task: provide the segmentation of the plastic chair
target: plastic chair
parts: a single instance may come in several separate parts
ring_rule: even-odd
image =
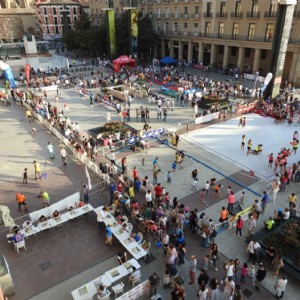
[[[122,282],[112,287],[113,292],[114,290],[115,296],[117,299],[117,295],[121,293],[124,293],[124,286],[125,286]]]
[[[24,248],[25,252],[26,250],[25,241],[24,240],[17,243],[14,243],[15,248],[18,254],[19,254],[19,250],[20,248]]]
[[[130,279],[131,282],[133,286],[134,288],[136,283],[141,283],[141,275],[138,275],[138,276],[131,278]]]
[[[97,298],[99,300],[110,300],[110,295],[111,293],[107,290],[106,289],[107,295],[103,296],[105,297],[100,297],[98,294]]]

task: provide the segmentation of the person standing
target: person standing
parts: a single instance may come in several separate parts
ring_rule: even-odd
[[[192,255],[189,262],[189,274],[190,280],[189,284],[195,284],[195,278],[197,263],[196,256],[194,255]]]
[[[217,244],[213,242],[213,244],[211,246],[211,261],[213,264],[215,271],[218,271],[216,264],[216,262],[219,258],[219,250]]]
[[[104,212],[106,209],[104,205],[103,208],[98,210],[97,215],[98,228],[101,229],[103,228],[105,214]]]
[[[232,300],[232,299],[234,292],[235,288],[235,284],[233,280],[232,276],[228,276],[224,281],[224,299],[228,300]]]
[[[259,291],[260,291],[260,287],[262,282],[265,278],[267,273],[267,270],[264,268],[263,263],[261,263],[258,265],[261,267],[257,270],[256,274],[255,279],[256,277],[255,286],[256,290]]]
[[[53,145],[49,142],[48,141],[48,146],[47,147],[50,157],[50,159],[54,159],[55,158],[54,149]]]
[[[23,183],[27,184],[28,175],[28,171],[27,168],[24,168],[23,175]]]
[[[161,169],[154,168],[153,171],[153,185],[157,185],[158,181],[158,175],[161,171]]]
[[[163,117],[164,115],[163,120],[165,123],[167,119],[167,108],[164,108],[163,111]]]
[[[35,180],[37,180],[37,177],[38,175],[40,180],[41,178],[41,173],[40,164],[36,161],[32,162],[34,163],[35,176]]]
[[[267,204],[269,201],[269,197],[267,193],[267,191],[263,191],[263,195],[261,199],[261,200],[262,213],[261,211],[262,215],[265,211]]]
[[[44,191],[41,191],[39,196],[38,197],[38,198],[42,198],[43,208],[46,206],[48,207],[50,206],[49,202],[50,204],[50,198],[48,193]]]
[[[115,191],[117,190],[115,184],[112,182],[109,187],[110,197],[110,207],[113,203],[113,200]]]
[[[149,278],[148,282],[149,288],[149,297],[151,298],[153,296],[157,294],[157,286],[158,286],[160,282],[160,278],[158,277],[157,273],[154,272]]]
[[[256,227],[256,220],[254,218],[253,214],[249,214],[248,227],[248,236],[250,236],[254,234]]]
[[[65,149],[62,147],[61,148],[60,153],[62,160],[62,161],[64,165],[65,167],[67,163],[66,158],[67,154]]]
[[[209,289],[210,299],[213,300],[217,300],[218,298],[218,286],[219,288],[218,280],[216,278],[212,278],[209,284]]]
[[[244,151],[245,141],[245,135],[242,135],[241,149],[243,151]]]
[[[110,246],[108,245],[112,246],[112,231],[109,223],[106,228],[106,240],[105,242],[106,246]]]
[[[235,201],[235,195],[233,191],[231,190],[227,198],[228,198],[228,205],[227,209],[232,216],[233,213],[233,208]]]
[[[279,189],[279,185],[277,181],[278,180],[273,180],[272,182],[272,186],[273,200],[271,200],[275,203],[276,202],[276,198],[280,188]]]
[[[89,189],[87,184],[83,183],[82,184],[82,191],[83,195],[84,203],[88,204],[89,202]]]
[[[249,263],[252,259],[252,261],[255,266],[257,252],[259,251],[261,247],[259,243],[255,239],[251,241],[250,240],[250,244],[249,242],[247,249],[247,252],[249,252],[249,256],[248,261]]]
[[[295,205],[296,205],[297,199],[297,195],[296,197],[295,193],[292,193],[292,194],[288,196],[289,206],[290,210],[292,206]]]
[[[283,275],[277,282],[275,285],[275,295],[277,299],[282,299],[285,291],[288,280],[287,280],[286,276]]]
[[[242,237],[242,231],[244,224],[244,222],[242,218],[240,217],[242,216],[238,216],[238,218],[236,222],[236,234],[234,235],[238,236],[238,233],[240,238]]]

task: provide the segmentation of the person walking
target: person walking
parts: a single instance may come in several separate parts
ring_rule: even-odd
[[[241,149],[243,151],[244,151],[245,143],[245,135],[242,135]]]
[[[253,214],[249,214],[248,227],[248,236],[252,236],[254,234],[256,227],[256,220],[254,218]]]
[[[241,239],[242,236],[242,231],[244,224],[244,222],[242,218],[240,217],[242,216],[238,216],[238,218],[236,222],[236,234],[234,235],[238,236],[238,234]]]
[[[161,171],[161,169],[154,168],[153,171],[153,185],[157,185],[158,181],[158,175]]]
[[[61,154],[62,161],[64,165],[65,167],[67,163],[66,158],[67,154],[65,149],[62,147],[61,146],[60,152],[60,156]]]
[[[156,295],[157,293],[157,287],[160,283],[160,279],[155,271],[149,278],[148,280],[149,290],[149,298],[151,298],[151,297]]]
[[[16,200],[18,204],[18,210],[21,211],[21,206],[24,206],[24,212],[27,212],[28,210],[27,204],[26,202],[26,198],[24,194],[18,193],[16,195]]]
[[[50,198],[48,193],[44,191],[41,191],[39,196],[36,198],[42,198],[42,200],[43,208],[47,206],[48,208],[50,205]]]
[[[263,263],[261,263],[259,264],[260,268],[257,270],[256,274],[255,279],[256,277],[255,286],[256,290],[259,291],[260,291],[260,287],[262,283],[262,282],[265,278],[267,273],[267,270],[264,268]]]
[[[278,299],[282,299],[285,291],[286,287],[288,281],[285,275],[283,275],[277,282],[275,285],[275,297]]]
[[[252,141],[250,138],[247,144],[247,157],[249,155],[252,147]]]
[[[55,159],[54,149],[53,145],[49,142],[48,141],[48,146],[47,147],[50,157],[50,159]]]
[[[106,227],[106,240],[105,242],[106,246],[110,246],[108,245],[112,246],[112,231],[109,223]]]
[[[36,161],[34,161],[33,164],[34,164],[35,176],[35,180],[37,180],[37,177],[38,175],[40,180],[41,178],[41,173],[40,164]]]
[[[166,122],[167,118],[167,108],[164,108],[163,111],[163,121]]]
[[[217,300],[218,298],[218,286],[219,288],[218,280],[216,278],[212,278],[209,284],[209,291],[210,299],[213,300]]]
[[[288,196],[289,206],[290,210],[292,206],[295,205],[296,205],[297,199],[297,195],[296,197],[295,193],[292,193],[292,194]]]
[[[257,254],[261,248],[260,244],[255,239],[251,241],[250,241],[247,248],[247,252],[249,252],[249,256],[248,261],[249,263],[252,259],[252,261],[255,266],[256,259]]]
[[[233,191],[231,190],[227,198],[228,200],[228,205],[227,209],[232,216],[233,213],[233,208],[235,201],[235,195]]]
[[[231,275],[224,280],[224,292],[223,290],[224,295],[224,299],[228,300],[232,300],[232,299],[234,292],[235,288],[235,284]]]
[[[278,275],[281,268],[282,269],[284,267],[284,263],[282,258],[279,256],[274,259],[273,258],[272,264],[274,267],[274,269],[273,278],[277,278]]]
[[[275,203],[276,202],[276,198],[280,188],[279,187],[278,181],[277,180],[273,180],[272,183],[272,189],[273,197],[272,201]]]
[[[213,263],[213,264],[215,271],[218,271],[216,264],[216,263],[219,258],[219,250],[217,245],[214,241],[213,244],[211,246],[211,261],[209,262]]]

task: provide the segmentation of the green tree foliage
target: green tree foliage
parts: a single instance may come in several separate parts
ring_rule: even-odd
[[[92,27],[92,24],[87,15],[83,13],[78,21],[75,21],[74,25],[74,29],[70,29],[63,34],[63,41],[68,50],[78,49],[84,52],[87,51],[96,54],[107,54],[107,26],[105,21],[100,27]]]

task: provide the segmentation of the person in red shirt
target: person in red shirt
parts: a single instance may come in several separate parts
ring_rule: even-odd
[[[159,183],[155,186],[154,191],[155,189],[156,201],[157,201],[161,198],[163,190],[161,184]]]
[[[133,175],[134,181],[138,181],[137,180],[139,176],[138,170],[137,170],[135,166],[133,170]]]
[[[117,191],[120,193],[124,192],[123,191],[123,186],[121,182],[122,181],[120,181],[117,186]]]
[[[238,216],[238,218],[236,222],[236,234],[234,235],[238,236],[239,233],[239,235],[240,239],[242,235],[242,231],[244,224],[244,222],[242,218],[241,220],[241,216]]]
[[[269,161],[268,168],[272,168],[274,157],[273,158],[273,154],[272,152],[269,156]]]

